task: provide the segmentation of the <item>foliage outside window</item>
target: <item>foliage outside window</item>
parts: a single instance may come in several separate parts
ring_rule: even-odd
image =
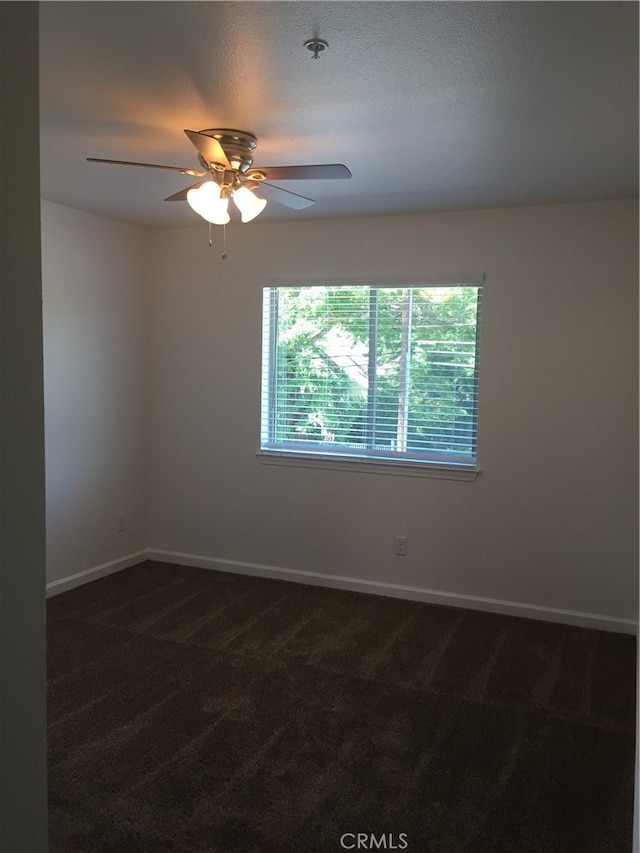
[[[261,450],[270,452],[365,460],[406,462],[474,468],[476,461],[479,345],[481,287],[478,283],[397,286],[333,285],[267,287],[264,296]]]

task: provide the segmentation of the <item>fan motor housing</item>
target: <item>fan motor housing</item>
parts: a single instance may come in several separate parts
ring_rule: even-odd
[[[198,132],[204,135],[210,136],[219,142],[234,169],[243,173],[249,169],[253,162],[253,154],[257,145],[257,138],[249,132],[233,129],[205,129]],[[206,161],[199,154],[199,161],[205,168],[209,168]]]

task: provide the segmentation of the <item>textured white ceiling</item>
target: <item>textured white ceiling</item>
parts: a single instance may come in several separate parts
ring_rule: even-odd
[[[86,163],[86,156],[140,161],[198,168],[196,152],[182,130],[227,127],[247,130],[258,136],[255,167],[341,162],[352,170],[352,180],[289,181],[279,186],[316,199],[316,205],[298,212],[271,202],[259,221],[479,208],[633,196],[638,192],[638,3],[632,2],[254,2],[41,2],[41,177],[43,198],[120,220],[150,226],[193,224],[199,220],[185,203],[165,203],[162,199],[194,181],[172,172]],[[302,43],[315,35],[329,42],[329,48],[315,61]]]

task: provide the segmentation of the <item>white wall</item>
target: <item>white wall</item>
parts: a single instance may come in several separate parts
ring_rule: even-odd
[[[220,260],[220,247],[208,248],[206,227],[145,232],[147,275],[151,289],[152,355],[151,463],[149,543],[153,549],[208,560],[236,561],[242,569],[254,564],[413,587],[417,589],[597,615],[632,622],[637,618],[638,523],[637,464],[637,321],[638,317],[637,202],[614,202],[402,217],[230,226],[227,261]],[[480,478],[475,483],[263,465],[256,457],[259,436],[261,287],[277,277],[426,276],[467,271],[485,271],[479,425]],[[393,536],[402,533],[409,537],[409,556],[393,557]]]
[[[47,767],[45,555],[45,503],[42,308],[39,232],[39,144],[38,3],[0,3],[0,292],[0,850],[16,853],[40,853],[47,850]]]
[[[47,530],[47,581],[54,582],[117,560],[146,548],[148,388],[147,306],[143,267],[142,230],[44,201],[42,205],[42,232]],[[125,514],[125,532],[117,532],[117,515]]]

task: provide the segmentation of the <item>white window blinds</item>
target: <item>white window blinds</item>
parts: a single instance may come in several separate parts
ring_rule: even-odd
[[[481,284],[468,282],[402,286],[299,286],[269,287],[264,290],[261,447],[262,451],[475,467],[476,457]]]

